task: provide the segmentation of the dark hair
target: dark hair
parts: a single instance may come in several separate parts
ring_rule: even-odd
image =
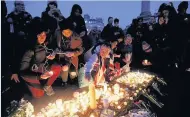
[[[102,46],[103,45],[110,48],[111,50],[111,44],[108,42],[99,42],[101,43],[97,43],[92,49],[91,51],[94,55],[96,47],[98,46]]]
[[[65,19],[60,22],[59,23],[59,24],[61,31],[64,30],[69,29],[73,31],[74,28],[72,24],[68,19]]]
[[[48,12],[50,9],[49,5],[52,4],[56,6],[57,9],[58,6],[56,1],[52,1],[48,3],[46,8],[46,12]]]
[[[188,1],[182,1],[178,6],[178,10],[177,8],[178,12],[180,12],[184,9],[188,9]]]
[[[76,10],[78,9],[80,14],[82,14],[82,9],[80,5],[76,4],[74,4],[71,11],[71,15],[74,15]]]
[[[119,19],[115,18],[114,21],[114,23],[118,22],[119,24]]]
[[[114,17],[110,17],[109,16],[108,21],[112,18]]]
[[[28,39],[28,43],[27,41],[28,45],[28,48],[31,48],[35,46],[37,41],[37,35],[43,32],[47,32],[47,28],[44,23],[41,19],[40,17],[34,17],[31,21],[31,22],[28,27],[29,32]],[[47,39],[46,40],[47,42]]]

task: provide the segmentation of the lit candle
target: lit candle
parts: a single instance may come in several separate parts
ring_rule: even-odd
[[[116,107],[119,109],[121,109],[121,106]]]
[[[95,85],[92,83],[90,84],[89,85],[89,90],[90,104],[90,108],[92,109],[96,109],[97,108],[96,99],[95,89]]]
[[[104,83],[104,94],[107,90],[107,83]]]
[[[144,61],[146,65],[148,62],[149,61],[145,59]]]
[[[119,90],[120,88],[119,84],[115,84],[113,88],[114,88],[114,93],[115,95],[119,94]]]
[[[100,98],[101,92],[99,90],[95,89],[96,93],[96,100]]]
[[[124,105],[127,105],[127,102],[124,102]]]
[[[62,109],[62,103],[63,105],[62,100],[63,99],[57,99],[56,101],[56,105],[58,109]]]

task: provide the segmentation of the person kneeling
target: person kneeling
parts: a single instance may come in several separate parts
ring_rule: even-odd
[[[32,49],[29,49],[24,55],[21,62],[20,70],[20,74],[21,76],[24,80],[26,84],[33,96],[33,97],[38,98],[42,97],[44,94],[44,90],[48,96],[50,96],[54,94],[54,92],[51,86],[59,75],[61,70],[61,66],[57,65],[53,65],[49,66],[47,62],[50,60],[52,60],[56,57],[53,55],[47,55],[46,48],[44,45],[44,43],[46,40],[46,36],[45,29],[44,29],[40,18],[34,18],[33,21],[33,26],[36,22],[37,24],[36,29],[34,25],[35,30],[32,30],[35,36],[36,34],[37,36],[37,42]],[[44,87],[40,81],[45,79],[48,79]]]

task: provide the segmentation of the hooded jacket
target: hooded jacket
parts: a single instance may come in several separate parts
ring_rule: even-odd
[[[73,4],[72,10],[70,15],[67,19],[71,24],[76,23],[76,26],[74,26],[74,31],[78,34],[79,34],[83,31],[87,32],[85,23],[84,19],[81,15],[79,16],[75,16],[75,14],[74,14],[77,9],[79,9],[80,14],[82,14],[82,9],[79,5],[75,4],[74,6]]]

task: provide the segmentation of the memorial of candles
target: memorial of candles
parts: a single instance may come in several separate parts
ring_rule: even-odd
[[[99,87],[94,85],[93,83],[89,84],[88,90],[82,91],[84,92],[78,91],[74,92],[73,94],[73,98],[70,100],[63,101],[62,99],[58,99],[53,103],[49,103],[47,107],[46,107],[41,110],[42,112],[39,113],[35,116],[54,117],[56,113],[56,115],[60,115],[70,117],[93,117],[100,116],[102,111],[101,110],[109,109],[108,110],[110,111],[106,111],[109,116],[109,117],[113,117],[114,116],[108,114],[113,113],[117,114],[121,110],[128,107],[130,104],[130,102],[134,101],[134,100],[142,90],[146,89],[147,88],[143,86],[148,86],[149,83],[154,80],[154,75],[146,74],[148,73],[134,72],[130,72],[126,74],[109,83],[105,83]],[[97,111],[96,114],[92,113],[96,111]],[[106,117],[105,114],[104,117]]]

